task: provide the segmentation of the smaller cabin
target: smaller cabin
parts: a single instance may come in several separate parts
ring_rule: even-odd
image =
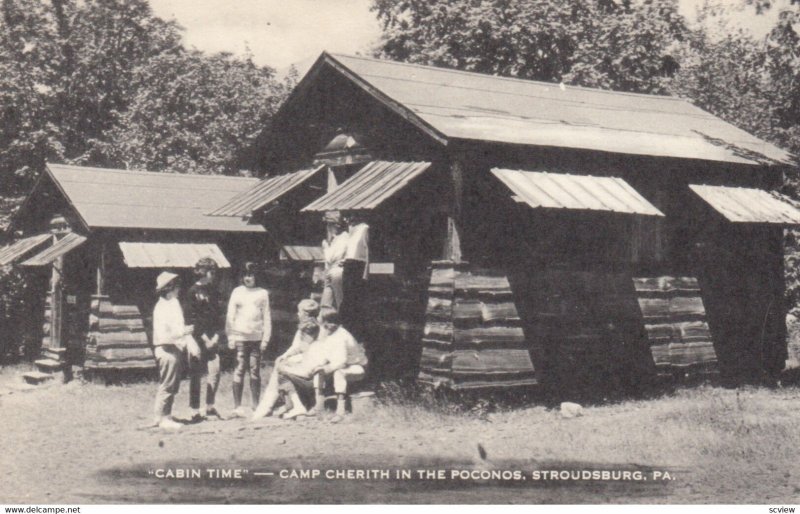
[[[41,307],[34,315],[40,317],[41,357],[37,362],[40,369],[48,371],[66,370],[77,364],[92,372],[129,370],[146,371],[155,368],[150,338],[151,315],[156,296],[154,292],[155,276],[164,269],[179,273],[185,285],[191,283],[193,266],[202,257],[212,257],[222,269],[222,287],[231,287],[234,279],[230,270],[246,260],[260,259],[268,242],[264,227],[241,219],[205,216],[207,211],[254,187],[259,180],[248,178],[145,172],[49,164],[12,222],[11,231],[18,235],[17,240],[0,250],[0,265],[16,264],[28,270],[30,279],[40,291]]]

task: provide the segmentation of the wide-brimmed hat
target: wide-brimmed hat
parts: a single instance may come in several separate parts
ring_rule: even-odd
[[[178,278],[177,274],[165,271],[158,275],[156,282],[156,292],[160,292],[173,282],[174,280]]]
[[[315,316],[318,314],[320,308],[319,303],[312,299],[307,298],[300,301],[297,307],[298,311],[308,315]]]
[[[323,216],[323,222],[328,223],[342,224],[341,214],[339,211],[326,211]]]

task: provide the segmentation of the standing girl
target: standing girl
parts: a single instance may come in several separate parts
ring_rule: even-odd
[[[228,306],[226,320],[226,331],[230,347],[237,350],[237,363],[233,381],[234,415],[241,417],[246,415],[241,405],[245,374],[249,371],[252,405],[254,409],[258,405],[260,393],[260,375],[261,353],[266,350],[271,334],[271,318],[268,292],[256,284],[256,263],[249,262],[244,265],[242,276],[242,285],[233,290]]]
[[[185,325],[183,313],[178,297],[180,292],[180,285],[176,274],[164,271],[158,276],[156,282],[156,291],[160,296],[154,308],[153,317],[153,338],[154,352],[159,371],[159,386],[155,401],[155,423],[162,428],[171,429],[178,429],[181,425],[173,420],[171,416],[174,399],[180,385],[183,351],[188,349],[192,356],[199,356],[199,348],[192,338],[193,327]]]

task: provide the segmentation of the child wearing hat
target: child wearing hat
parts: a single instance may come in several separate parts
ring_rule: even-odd
[[[194,328],[185,324],[182,308],[178,299],[180,288],[177,274],[164,271],[158,276],[156,282],[156,292],[160,295],[153,312],[153,338],[154,352],[159,371],[159,385],[155,401],[155,422],[159,427],[167,429],[178,429],[181,425],[173,420],[171,416],[175,396],[179,390],[182,362],[182,352],[187,349],[193,354],[200,354],[196,342],[193,346],[190,341]]]
[[[265,351],[271,336],[271,320],[269,296],[267,290],[257,286],[256,279],[257,267],[255,263],[247,262],[242,273],[242,284],[232,291],[228,306],[226,320],[226,330],[230,348],[237,350],[237,363],[233,380],[234,416],[245,417],[245,412],[241,406],[245,375],[249,373],[252,404],[254,409],[259,403],[261,382],[260,377],[261,354]]]

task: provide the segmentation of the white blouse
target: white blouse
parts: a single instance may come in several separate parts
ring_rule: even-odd
[[[154,308],[153,317],[153,346],[174,345],[180,347],[182,346],[186,328],[182,309],[178,298],[167,299],[160,297]]]

